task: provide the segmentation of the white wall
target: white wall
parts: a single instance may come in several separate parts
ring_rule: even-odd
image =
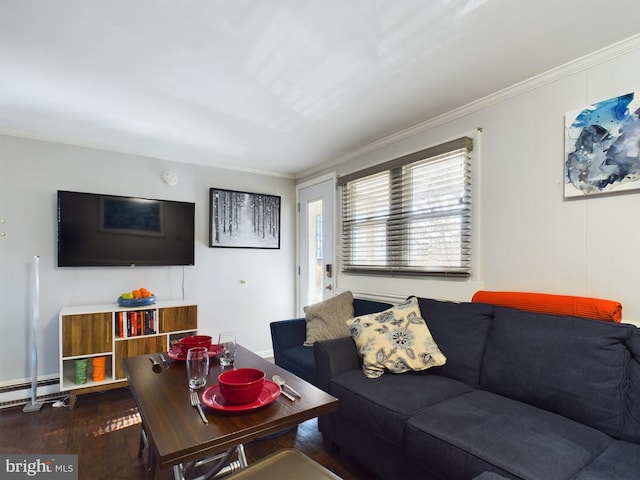
[[[271,354],[270,321],[294,317],[295,307],[295,189],[293,180],[289,179],[161,161],[148,158],[0,135],[0,326],[0,385],[18,383],[29,377],[30,307],[29,284],[34,254],[40,256],[40,282],[41,294],[38,344],[40,377],[56,376],[58,372],[58,311],[64,306],[114,303],[121,292],[144,286],[156,294],[159,299],[182,299],[183,275],[185,298],[198,302],[200,332],[215,335],[222,330],[236,330],[239,342],[256,352],[265,355]],[[56,267],[56,193],[58,189],[196,202],[196,240],[195,267],[60,268]],[[281,246],[280,250],[208,248],[208,197],[210,186],[282,196]],[[180,182],[172,188],[163,182],[160,174],[169,169],[177,173]]]
[[[376,295],[389,294],[404,297],[410,294],[456,300],[469,300],[476,289],[529,291],[588,296],[617,300],[622,303],[624,320],[640,320],[640,301],[638,275],[640,264],[640,192],[563,200],[564,118],[565,112],[632,91],[640,91],[640,39],[636,38],[624,44],[582,59],[431,121],[402,134],[379,142],[332,168],[342,174],[476,131],[477,127],[482,127],[482,135],[477,135],[474,164],[475,211],[474,272],[470,280],[418,280],[338,276],[338,288]],[[313,174],[299,180],[307,181]]]

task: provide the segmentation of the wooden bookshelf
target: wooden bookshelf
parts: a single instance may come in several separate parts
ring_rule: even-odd
[[[73,408],[78,394],[87,393],[125,386],[126,380],[122,364],[123,359],[127,357],[168,351],[172,341],[197,332],[197,304],[186,301],[164,301],[148,306],[129,308],[120,307],[116,304],[69,307],[63,308],[59,314],[59,322],[60,356],[59,360],[60,378],[60,391],[71,391],[70,407]],[[105,373],[103,380],[93,381],[92,360],[97,357],[105,357]],[[76,384],[76,360],[88,359],[88,367],[86,383]]]

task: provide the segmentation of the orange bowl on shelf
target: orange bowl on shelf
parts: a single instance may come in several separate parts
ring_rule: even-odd
[[[186,356],[187,353],[190,348],[203,347],[209,349],[212,341],[212,337],[207,335],[193,335],[191,336],[187,336],[180,339],[178,345],[182,354]]]
[[[220,393],[226,402],[233,404],[240,405],[250,403],[256,400],[262,391],[264,384],[266,375],[264,371],[253,368],[239,368],[225,371],[218,376]]]

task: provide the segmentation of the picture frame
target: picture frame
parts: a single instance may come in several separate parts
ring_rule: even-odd
[[[640,134],[640,92],[632,92],[567,112],[565,116],[564,196],[566,198],[584,197],[599,194],[626,192],[640,189],[640,158],[637,145]]]
[[[209,248],[239,248],[280,249],[281,203],[281,197],[274,195],[239,191],[217,188],[210,188],[209,201],[210,212],[209,217]]]

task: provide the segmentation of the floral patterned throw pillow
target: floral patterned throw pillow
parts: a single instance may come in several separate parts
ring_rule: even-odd
[[[446,358],[439,349],[430,332],[425,321],[422,317],[416,297],[412,297],[404,303],[379,313],[357,317],[346,322],[357,347],[359,355],[363,358],[363,372],[369,378],[378,378],[383,374],[385,368],[394,373],[403,373],[410,370],[424,370],[434,366],[440,366],[446,364]]]

